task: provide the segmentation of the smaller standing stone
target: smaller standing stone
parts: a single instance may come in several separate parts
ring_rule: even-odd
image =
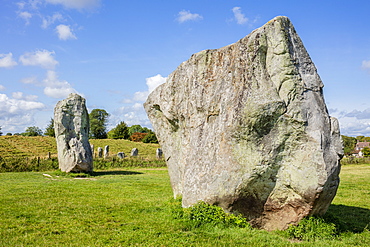
[[[161,159],[163,154],[163,152],[159,147],[156,151],[156,155],[157,159]]]
[[[125,155],[125,153],[123,152],[118,152],[118,155],[117,153],[118,158],[123,159],[124,159]]]
[[[94,157],[94,145],[92,144],[90,144],[92,153],[92,157]]]
[[[100,147],[99,146],[97,150],[98,152],[98,157],[101,158],[102,158],[103,152],[102,148]]]
[[[109,154],[109,145],[106,145],[104,148],[104,158],[108,158]]]
[[[133,148],[131,152],[131,156],[138,156],[138,149],[137,148]]]

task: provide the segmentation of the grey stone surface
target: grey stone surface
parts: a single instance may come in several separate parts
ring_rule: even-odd
[[[156,157],[157,159],[161,159],[163,155],[163,153],[162,149],[158,148],[156,151]]]
[[[57,144],[59,168],[65,172],[91,172],[93,169],[93,160],[91,148],[89,141],[89,118],[85,103],[85,99],[76,94],[70,94],[67,99],[62,100],[57,103],[54,110],[54,126]]]
[[[106,145],[104,148],[104,158],[108,158],[109,156],[109,145]]]
[[[103,149],[100,147],[99,146],[97,150],[98,154],[98,158],[102,158],[103,156]]]
[[[125,158],[125,153],[123,152],[118,152],[117,154],[117,158],[118,157],[121,159]]]
[[[328,115],[322,91],[323,85],[315,67],[288,17],[277,17],[237,42],[216,50],[206,50],[192,55],[190,59],[182,64],[168,77],[166,82],[152,92],[145,103],[144,107],[153,126],[166,159],[174,196],[182,196],[183,207],[187,207],[194,204],[200,200],[223,207],[225,211],[242,213],[255,226],[269,230],[284,229],[290,224],[299,222],[304,216],[324,214],[336,193],[339,182],[340,160],[343,153],[338,121]]]
[[[138,156],[138,152],[139,152],[137,148],[133,148],[131,151],[131,156]]]

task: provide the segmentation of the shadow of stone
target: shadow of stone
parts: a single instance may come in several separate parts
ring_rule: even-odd
[[[369,229],[370,225],[370,209],[358,207],[342,205],[340,203],[339,205],[331,204],[327,212],[324,216],[326,220],[335,224],[340,232],[347,232],[360,233],[364,231],[365,229]]]
[[[91,173],[91,176],[96,176],[113,175],[134,175],[143,174],[142,172],[126,171],[95,171]]]

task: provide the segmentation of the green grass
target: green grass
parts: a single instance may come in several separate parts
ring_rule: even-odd
[[[14,172],[37,171],[42,171],[58,169],[57,151],[55,138],[38,136],[36,137],[12,136],[0,136],[0,172]],[[94,149],[95,153],[94,158],[94,169],[107,169],[116,168],[139,167],[165,167],[166,165],[164,159],[157,160],[156,155],[156,150],[160,146],[157,144],[148,144],[126,140],[121,140],[105,139],[101,140],[97,139],[91,139],[90,143],[94,145]],[[98,158],[97,155],[98,146],[104,148],[107,144],[110,150],[108,158]],[[140,154],[136,157],[130,157],[130,153],[133,148],[138,148]],[[116,157],[118,152],[124,152],[127,157],[122,160]],[[51,154],[49,159],[48,153]]]
[[[343,167],[341,175],[341,184],[336,197],[329,209],[328,214],[334,223],[341,226],[338,236],[331,240],[301,241],[289,239],[276,232],[269,232],[255,229],[206,225],[196,228],[190,228],[183,220],[175,218],[172,209],[179,206],[177,201],[172,200],[172,194],[167,170],[163,168],[151,169],[136,169],[97,171],[83,179],[57,171],[45,172],[0,173],[0,246],[370,246],[370,233],[367,229],[370,222],[370,165],[351,165]],[[42,175],[45,173],[52,177]]]
[[[29,137],[19,136],[0,136],[0,156],[4,158],[13,157],[39,157],[44,158],[48,157],[48,153],[50,152],[52,157],[57,157],[57,150],[55,138],[44,136]],[[112,157],[116,156],[118,152],[124,152],[128,156],[129,156],[133,148],[138,148],[140,157],[144,159],[155,159],[156,149],[159,148],[159,144],[147,144],[139,142],[133,142],[128,140],[100,139],[89,139],[90,144],[94,145],[94,151],[97,155],[97,148],[102,146],[103,150],[106,145],[109,145],[110,155]]]

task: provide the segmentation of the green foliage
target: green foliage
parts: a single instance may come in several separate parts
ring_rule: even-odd
[[[366,157],[370,157],[370,148],[368,147],[364,147],[362,150],[363,156]]]
[[[148,133],[142,140],[143,143],[158,143],[157,137],[156,136],[154,132],[150,132],[152,133]]]
[[[25,132],[20,135],[24,136],[42,136],[43,132],[42,131],[39,127],[33,126],[32,127],[28,127]]]
[[[121,121],[117,126],[110,131],[108,133],[108,138],[113,139],[127,139],[129,138],[128,127],[124,121]]]
[[[52,137],[55,137],[54,121],[54,120],[52,117],[48,126],[47,126],[45,131],[44,134],[44,135]]]
[[[235,215],[226,213],[224,211],[221,207],[215,205],[211,205],[201,201],[189,208],[185,208],[183,217],[184,217],[190,221],[193,227],[199,227],[203,225],[214,225],[225,227],[238,227],[243,228],[247,227],[250,228],[250,226],[246,219],[239,215]]]
[[[93,109],[89,115],[90,129],[90,138],[97,139],[106,139],[107,137],[107,133],[106,129],[107,121],[109,115],[105,110],[101,109]]]
[[[301,220],[298,225],[294,225],[289,227],[285,232],[289,238],[294,238],[299,240],[308,241],[312,241],[328,239],[333,239],[336,237],[337,233],[335,224],[326,222],[323,218],[317,217],[309,217]]]
[[[357,141],[355,137],[351,137],[343,135],[342,136],[344,150],[344,154],[347,155],[353,154],[352,153],[355,149],[355,144],[356,146]]]
[[[359,142],[370,142],[370,137],[361,136],[357,136],[355,139]]]
[[[106,159],[102,158],[95,158],[94,161],[94,169],[99,170],[106,170],[120,168],[126,168],[139,167],[143,168],[156,167],[166,167],[166,164],[164,160],[150,160],[133,157],[127,157],[123,159],[116,157]]]
[[[45,171],[58,169],[58,161],[56,158],[48,159],[35,158],[21,157],[12,157],[4,158],[0,156],[0,173],[3,172],[19,172],[40,171]]]
[[[9,136],[12,136],[12,133],[8,133],[5,135]]]
[[[145,127],[140,126],[142,125],[133,125],[128,128],[128,132],[129,136],[130,136],[137,132],[140,133],[149,133],[150,131],[151,130]]]

